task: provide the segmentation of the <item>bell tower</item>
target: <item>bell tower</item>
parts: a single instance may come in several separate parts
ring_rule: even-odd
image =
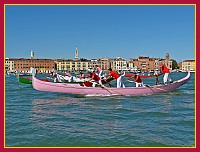
[[[78,60],[78,48],[76,48],[75,55],[75,60]]]
[[[166,53],[166,59],[168,62],[169,58],[169,53]]]
[[[30,58],[33,59],[34,57],[34,53],[35,52],[31,51]]]

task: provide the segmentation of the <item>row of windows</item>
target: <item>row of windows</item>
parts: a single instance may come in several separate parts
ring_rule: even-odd
[[[70,65],[70,63],[59,63],[56,65]],[[85,63],[77,63],[77,65],[82,65],[80,64],[84,65],[88,65]],[[75,63],[73,63],[71,64],[75,65]]]
[[[54,63],[53,65],[51,64],[30,64],[32,65],[28,64],[14,64],[14,66],[36,66],[34,65],[41,66],[54,66]]]

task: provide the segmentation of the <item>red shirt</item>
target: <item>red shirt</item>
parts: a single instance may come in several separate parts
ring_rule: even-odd
[[[134,80],[135,78],[135,82],[140,83],[142,83],[142,81],[139,75],[135,75]]]
[[[169,73],[169,69],[164,65],[161,67],[162,73],[165,73],[163,74],[168,73]]]
[[[100,77],[94,73],[92,73],[91,78],[96,81],[99,81],[100,79]]]
[[[109,75],[116,79],[117,79],[121,76],[116,72],[112,71],[111,70]]]

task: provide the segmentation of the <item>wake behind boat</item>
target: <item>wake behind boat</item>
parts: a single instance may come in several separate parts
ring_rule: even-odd
[[[150,86],[140,87],[136,87],[116,88],[110,88],[103,86],[105,87],[90,87],[82,86],[79,84],[71,84],[61,83],[45,82],[38,79],[34,76],[32,78],[32,82],[33,88],[40,91],[53,92],[63,93],[68,94],[87,95],[124,95],[131,96],[148,95],[160,93],[170,92],[174,90],[184,84],[189,81],[190,77],[190,72],[188,72],[187,76],[179,80],[175,81],[172,83],[165,85],[161,84],[161,85]]]

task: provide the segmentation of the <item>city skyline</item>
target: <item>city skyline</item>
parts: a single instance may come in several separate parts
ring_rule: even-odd
[[[25,56],[27,57],[9,57],[11,58],[5,57],[8,59],[24,59],[22,58],[27,59],[49,59],[56,60],[60,59],[63,60],[61,59],[68,60],[74,60],[74,61],[78,60],[82,60],[83,58],[83,60],[87,59],[85,60],[101,59],[106,59],[104,58],[95,57],[91,58],[86,58],[80,57],[78,56],[79,52],[78,53],[78,48],[76,48],[74,52],[75,55],[74,58],[60,58],[62,57],[58,58],[60,57],[56,58],[47,58],[43,57],[43,58],[35,56],[35,55],[34,51],[30,51],[29,55],[30,53],[29,57]],[[155,57],[149,56],[137,55],[139,56],[135,58],[131,57],[128,59],[122,58],[124,57],[112,57],[114,58],[107,57],[107,59],[116,59],[120,58],[125,60],[128,61],[134,59],[138,59],[140,57],[145,57],[153,59],[161,59],[159,60],[165,59],[167,54],[169,55],[169,59],[171,60],[175,60],[172,58],[170,58],[170,54],[166,53],[162,56],[164,57]],[[184,59],[181,61],[180,62],[187,60],[195,60],[193,59]]]
[[[144,5],[139,6],[135,5],[120,6],[116,5],[112,6],[107,5],[105,6],[50,6],[17,6],[19,5],[13,6],[6,6],[6,57],[9,58],[14,57],[18,58],[22,57],[26,58],[30,58],[30,51],[35,51],[35,57],[42,58],[50,58],[54,59],[59,58],[65,58],[74,59],[75,53],[75,48],[79,47],[79,58],[84,58],[88,59],[97,58],[110,58],[121,57],[127,60],[131,58],[137,58],[139,55],[144,56],[160,58],[164,58],[166,53],[170,53],[170,58],[180,62],[187,59],[194,59],[195,57],[194,45],[195,41],[194,32],[195,24],[194,6],[190,5],[170,6],[161,5],[157,6]]]

